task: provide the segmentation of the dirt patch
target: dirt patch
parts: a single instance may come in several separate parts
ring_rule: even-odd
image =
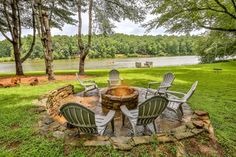
[[[20,125],[17,123],[15,123],[11,125],[10,128],[12,129],[16,129],[20,128]]]
[[[18,146],[22,143],[19,141],[15,141],[10,143],[6,146],[8,150],[9,148],[10,150],[15,149],[18,147],[20,147]]]
[[[215,144],[214,146],[211,139],[206,136],[208,135],[201,134],[201,135],[195,138],[191,138],[185,141],[185,144],[184,144],[186,152],[188,152],[189,155],[212,156],[224,156],[223,153],[224,155],[222,148],[218,145],[216,148]]]
[[[70,146],[66,145],[64,147],[64,155],[67,156],[71,153],[72,149]]]
[[[29,84],[31,83],[33,79],[37,78],[39,82],[39,84],[45,83],[49,82],[47,76],[48,75],[36,75],[32,76],[21,76],[15,77],[17,76],[5,77],[0,77],[0,84],[8,84],[12,83],[12,80],[19,78],[20,78],[21,82],[21,84]],[[76,76],[74,75],[55,75],[55,79],[57,79],[54,81],[61,81],[72,80],[76,80]],[[92,76],[84,75],[80,76],[81,80],[82,79],[92,78]],[[51,80],[50,82],[52,82]]]

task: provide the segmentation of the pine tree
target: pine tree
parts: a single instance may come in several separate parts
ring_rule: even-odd
[[[31,3],[27,1],[13,0],[2,0],[4,1],[0,1],[0,31],[3,36],[12,44],[14,52],[14,57],[16,69],[16,75],[24,75],[22,64],[31,54],[33,50],[33,48],[35,44],[35,31],[36,33],[35,26],[35,17],[32,5]],[[30,48],[24,57],[21,58],[22,47],[21,32],[23,28],[33,28],[33,37],[32,42]],[[11,37],[8,37],[6,33],[9,32]]]
[[[48,80],[53,80],[55,79],[54,75],[53,64],[53,52],[52,45],[51,28],[53,27],[57,28],[62,29],[64,23],[73,24],[75,24],[75,20],[70,16],[75,15],[70,11],[69,7],[71,3],[65,0],[49,0],[51,1],[34,0],[34,3],[35,9],[37,13],[37,21],[38,35],[40,36],[44,50],[45,65],[46,69],[46,73],[48,76]]]

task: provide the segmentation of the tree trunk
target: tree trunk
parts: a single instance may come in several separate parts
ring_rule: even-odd
[[[19,29],[20,24],[18,23],[19,21],[17,13],[17,1],[13,0],[11,4],[12,12],[12,13],[13,27],[12,32],[13,46],[15,61],[16,71],[16,75],[24,75],[22,65],[20,53],[21,48],[20,41],[19,31],[20,27]]]
[[[42,44],[44,48],[44,53],[45,63],[46,73],[48,76],[48,80],[55,80],[53,68],[53,55],[52,42],[50,28],[48,16],[47,12],[43,10],[42,5],[42,1],[40,0],[39,1],[35,0],[34,2],[36,5],[36,9],[37,7],[38,14],[36,17],[37,22],[38,32],[41,38]]]
[[[13,45],[14,55],[15,63],[16,71],[16,75],[24,75],[23,71],[22,64],[20,56],[20,51],[18,47],[18,44],[16,43],[14,44]]]
[[[80,75],[84,75],[85,73],[84,69],[85,61],[86,56],[80,55],[79,69],[79,73]]]
[[[81,0],[80,0],[78,4],[78,19],[79,23],[78,28],[78,43],[80,51],[80,57],[79,70],[79,74],[83,75],[85,72],[84,67],[86,56],[88,55],[90,47],[91,47],[92,31],[92,16],[93,4],[93,0],[89,0],[89,18],[88,35],[88,44],[85,49],[84,46],[84,45],[82,41],[82,37],[81,32],[82,26],[81,9]]]
[[[48,76],[48,80],[55,80],[53,68],[53,55],[52,42],[50,29],[49,25],[49,21],[47,12],[43,12],[42,15],[43,20],[43,24],[44,30],[46,32],[42,32],[43,36],[43,39],[42,39],[45,50],[45,60],[46,72]]]

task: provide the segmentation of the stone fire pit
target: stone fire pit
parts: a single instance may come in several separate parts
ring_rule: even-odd
[[[106,109],[120,110],[120,106],[122,105],[126,105],[128,109],[135,109],[138,104],[138,100],[139,94],[138,90],[132,87],[124,86],[117,86],[115,87],[111,87],[103,90],[101,93],[102,103],[101,101],[102,107],[108,108]]]

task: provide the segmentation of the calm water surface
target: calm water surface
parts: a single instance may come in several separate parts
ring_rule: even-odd
[[[143,58],[126,58],[106,59],[92,59],[86,60],[85,67],[87,69],[102,69],[123,68],[135,68],[135,62],[142,62],[142,64],[147,61],[149,61],[153,62],[153,66],[155,67],[166,66],[185,65],[198,64],[199,62],[199,57],[197,56],[177,56],[173,57],[163,57]],[[77,70],[79,66],[79,59],[69,59],[65,60],[55,60],[54,63],[54,69],[57,70]],[[45,67],[43,59],[39,61],[26,61],[23,65],[24,71],[44,71]],[[15,66],[14,62],[2,62],[4,63],[0,63],[0,72],[15,72]]]

